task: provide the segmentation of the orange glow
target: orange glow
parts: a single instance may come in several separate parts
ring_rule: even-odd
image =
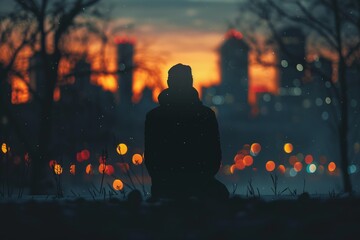
[[[127,153],[128,149],[127,145],[123,143],[122,143],[118,144],[118,145],[116,149],[118,154],[121,155],[125,155]]]
[[[134,165],[138,165],[142,164],[143,160],[143,159],[142,155],[138,154],[134,154],[132,157],[132,162]]]
[[[115,75],[107,74],[101,74],[103,75],[98,75],[96,82],[96,84],[101,86],[105,91],[116,92],[118,88],[118,85],[117,78]]]
[[[235,164],[234,164],[230,166],[229,170],[231,174],[234,174],[236,166]]]
[[[266,170],[270,172],[274,171],[274,170],[276,166],[275,167],[275,162],[270,160],[271,161],[267,161],[265,166]]]
[[[58,175],[62,174],[63,170],[62,166],[61,165],[56,163],[54,166],[54,172],[57,176]]]
[[[328,165],[328,171],[330,172],[334,172],[336,169],[336,164],[334,162],[330,162]]]
[[[244,161],[242,160],[238,161],[235,163],[236,168],[239,170],[243,170],[245,167]]]
[[[56,102],[60,100],[61,92],[60,93],[60,88],[58,87],[56,87],[53,94],[53,100]]]
[[[75,164],[71,164],[70,167],[70,173],[73,175],[75,175],[76,171],[76,165]]]
[[[98,169],[99,173],[104,174],[106,169],[106,165],[102,163],[100,164],[99,165]]]
[[[226,40],[227,39],[232,38],[240,39],[239,40],[243,38],[243,34],[235,29],[230,29],[225,35]]]
[[[9,151],[8,150],[6,143],[2,143],[1,147],[1,151],[5,154]]]
[[[256,105],[257,99],[257,94],[267,92],[276,95],[278,94],[278,74],[277,69],[273,66],[264,66],[266,65],[256,63],[255,55],[250,53],[249,57],[251,62],[249,68],[249,87],[248,100],[251,105]],[[272,52],[262,56],[262,60],[265,62],[273,63],[277,60],[275,56]]]
[[[286,170],[285,166],[281,164],[282,165],[279,165],[277,169],[278,169],[278,171],[282,174],[284,174]]]
[[[253,163],[253,157],[249,155],[247,155],[243,158],[243,162],[245,166],[251,166]]]
[[[124,185],[122,181],[120,179],[116,179],[113,181],[113,185],[112,185],[114,189],[115,190],[119,191],[123,189]]]
[[[17,77],[13,77],[12,80],[12,85],[11,102],[14,104],[20,104],[25,103],[29,101],[30,97],[27,85],[26,84],[23,80]],[[24,80],[27,81],[29,80]]]
[[[294,169],[296,172],[300,172],[302,170],[303,166],[301,162],[296,162],[294,165]]]
[[[93,168],[91,164],[88,164],[86,167],[85,172],[90,175],[91,174],[93,174]]]
[[[310,154],[309,154],[305,156],[305,163],[307,164],[311,164],[313,161],[313,156]]]
[[[298,162],[298,158],[294,155],[293,155],[289,157],[289,162],[291,165],[295,165],[296,162]]]
[[[114,174],[115,171],[113,166],[111,165],[106,165],[105,172],[105,174],[110,175]]]
[[[285,143],[283,148],[284,150],[284,152],[289,153],[291,153],[293,150],[293,145],[290,143]]]
[[[258,155],[261,150],[261,145],[258,143],[253,143],[251,146],[250,150],[253,154],[254,156]]]

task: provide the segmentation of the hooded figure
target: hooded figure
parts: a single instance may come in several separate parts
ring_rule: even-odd
[[[168,88],[162,91],[158,96],[159,106],[148,112],[146,116],[145,127],[145,150],[144,154],[145,164],[152,181],[151,194],[153,198],[170,198],[175,199],[192,197],[222,199],[228,198],[229,193],[226,187],[214,178],[221,165],[221,154],[220,139],[217,120],[214,112],[210,108],[203,105],[199,98],[197,90],[193,86],[193,80],[190,66],[178,64],[168,70]]]

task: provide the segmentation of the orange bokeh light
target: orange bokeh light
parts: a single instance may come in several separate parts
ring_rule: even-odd
[[[236,168],[239,170],[243,170],[245,167],[244,161],[242,160],[238,161],[235,163]]]
[[[255,156],[258,155],[261,150],[261,145],[258,143],[253,143],[251,146],[250,150]]]
[[[270,172],[274,171],[275,167],[275,162],[270,160],[271,161],[267,161],[265,166],[266,170]]]
[[[281,164],[282,165],[279,165],[277,169],[278,169],[278,171],[282,174],[284,174],[286,170],[285,166]]]
[[[294,169],[296,172],[300,172],[302,170],[303,166],[301,162],[296,162],[294,165]]]
[[[284,152],[289,153],[291,153],[293,150],[293,145],[290,143],[285,143],[283,148],[284,150]]]
[[[92,174],[93,172],[93,168],[91,164],[88,164],[86,167],[85,172],[88,174]]]
[[[307,164],[311,164],[313,161],[313,156],[310,154],[309,154],[305,156],[305,163]]]
[[[104,174],[106,169],[106,165],[103,163],[99,164],[99,165],[98,169],[99,173]]]
[[[118,191],[122,190],[124,186],[123,182],[119,179],[115,179],[113,182],[113,188]]]
[[[143,158],[141,154],[134,154],[132,157],[132,162],[134,165],[138,165],[142,164],[143,160]]]
[[[70,167],[70,173],[73,175],[75,175],[76,171],[76,165],[75,164],[71,164]]]
[[[235,174],[234,173],[236,166],[235,164],[234,164],[230,166],[229,170],[231,174]]]
[[[243,162],[245,166],[251,166],[253,163],[253,157],[249,155],[247,155],[243,158]]]
[[[328,171],[330,172],[334,172],[336,169],[336,164],[334,162],[330,162],[328,165]]]

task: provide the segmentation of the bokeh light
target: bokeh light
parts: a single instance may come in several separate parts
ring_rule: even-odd
[[[93,168],[91,164],[89,164],[87,165],[85,170],[86,174],[93,174]]]
[[[317,166],[313,163],[311,163],[311,164],[307,166],[307,172],[309,173],[313,173],[317,170]]]
[[[52,169],[54,169],[55,164],[57,164],[57,161],[55,160],[50,160],[49,163],[49,167]]]
[[[230,173],[230,174],[234,174],[236,166],[234,163],[233,165],[231,165],[229,169]]]
[[[62,174],[63,170],[62,166],[59,164],[57,162],[54,166],[54,172],[57,176],[58,175]]]
[[[106,174],[110,176],[114,174],[115,170],[113,166],[108,164],[107,166],[106,164],[105,173]]]
[[[75,175],[76,171],[76,165],[75,164],[71,164],[70,167],[70,173],[73,175]]]
[[[114,189],[115,190],[119,191],[123,189],[124,185],[122,181],[120,179],[116,179],[113,181],[113,185],[112,185]]]
[[[289,174],[291,177],[295,177],[297,175],[297,171],[293,168],[291,168],[289,172]]]
[[[285,143],[283,148],[285,153],[291,153],[293,150],[293,145],[290,143]]]
[[[310,154],[309,154],[305,156],[305,163],[307,164],[311,164],[313,161],[313,156]]]
[[[104,174],[106,169],[106,165],[103,163],[99,164],[99,165],[98,169],[99,173]]]
[[[275,167],[275,162],[271,160],[269,161],[267,161],[265,166],[266,170],[270,172],[274,171]]]
[[[116,149],[118,154],[121,155],[125,155],[127,153],[128,149],[127,145],[123,143],[122,143],[118,144],[118,145]]]
[[[296,162],[294,165],[294,169],[296,172],[300,172],[302,170],[303,166],[301,162]]]
[[[336,164],[334,162],[330,162],[328,165],[328,171],[330,172],[334,172],[336,168]]]
[[[240,160],[236,162],[235,165],[238,170],[243,170],[245,167],[244,161],[242,160]]]
[[[247,155],[243,158],[243,162],[245,166],[251,166],[253,163],[253,157],[249,155]]]
[[[143,159],[142,155],[137,153],[138,154],[134,154],[132,157],[132,162],[134,165],[138,165],[142,164],[143,160]]]
[[[2,143],[1,147],[1,151],[5,154],[7,153],[8,149],[7,148],[7,144],[6,143]]]
[[[280,164],[277,169],[278,169],[278,172],[282,174],[284,174],[286,170],[285,166],[281,164]]]
[[[80,152],[81,160],[84,161],[89,159],[90,158],[90,154],[89,150],[85,149]]]
[[[348,167],[348,172],[351,174],[353,174],[357,172],[357,168],[355,164],[353,164]]]
[[[252,156],[256,156],[260,153],[261,149],[261,145],[258,143],[253,143],[250,148],[250,152]]]
[[[298,160],[297,156],[293,155],[289,157],[289,162],[292,166],[295,165],[296,162],[298,162]]]

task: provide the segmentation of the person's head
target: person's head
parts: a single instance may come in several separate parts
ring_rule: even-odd
[[[167,83],[169,88],[174,89],[183,89],[192,88],[193,82],[191,67],[190,66],[179,63],[171,67],[168,72],[168,78]]]

